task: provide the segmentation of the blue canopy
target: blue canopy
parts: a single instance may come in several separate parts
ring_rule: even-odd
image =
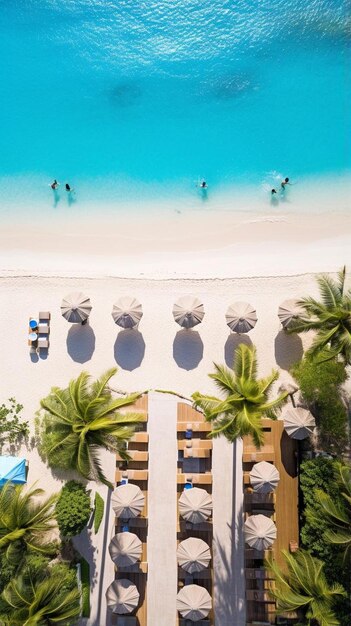
[[[11,481],[15,484],[26,484],[26,459],[10,456],[0,456],[0,486],[3,486],[7,481]]]

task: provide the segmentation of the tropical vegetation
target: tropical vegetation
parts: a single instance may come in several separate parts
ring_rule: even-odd
[[[55,547],[48,544],[48,538],[56,524],[54,514],[55,494],[43,500],[44,493],[42,489],[36,488],[24,489],[23,485],[14,485],[9,482],[4,485],[0,491],[0,553],[9,564],[18,564],[26,553],[34,551],[47,554],[55,552]]]
[[[318,445],[321,450],[342,454],[348,445],[347,427],[348,413],[344,397],[343,385],[349,377],[343,362],[339,362],[336,358],[321,362],[305,357],[291,369],[291,373],[295,379],[299,387],[302,400],[315,417],[318,430]]]
[[[67,571],[66,577],[62,566],[59,571],[48,568],[34,571],[27,566],[23,571],[6,586],[0,597],[0,626],[68,626],[76,624],[80,613],[80,593],[77,587],[70,584],[71,579]]]
[[[334,465],[335,488],[337,486],[339,498],[335,498],[335,491],[332,495],[321,489],[316,489],[316,498],[320,505],[322,514],[327,521],[330,527],[324,533],[324,539],[329,543],[340,547],[343,553],[345,561],[349,557],[351,548],[351,470],[350,466],[337,462]],[[315,508],[309,512],[310,519],[316,519]]]
[[[132,435],[136,426],[141,420],[141,415],[136,412],[124,412],[125,408],[133,404],[141,394],[133,393],[122,397],[114,398],[108,383],[118,369],[112,367],[97,380],[91,383],[89,373],[83,372],[64,389],[53,387],[49,395],[41,401],[41,409],[38,413],[39,419],[38,427],[41,443],[40,449],[42,454],[52,468],[76,471],[87,480],[98,480],[112,488],[112,484],[108,481],[103,472],[99,455],[103,449],[118,453],[125,459],[129,458],[125,445]]]
[[[82,557],[80,560],[81,585],[82,605],[82,617],[90,617],[90,567],[88,562]]]
[[[20,443],[23,438],[28,436],[29,432],[29,422],[22,419],[21,413],[23,409],[23,405],[17,402],[15,398],[9,398],[8,402],[0,405],[0,449],[6,444]]]
[[[246,435],[251,435],[254,443],[259,448],[263,442],[263,430],[261,418],[266,417],[277,420],[277,413],[286,400],[289,393],[285,392],[273,400],[269,400],[271,389],[278,376],[278,372],[274,371],[266,378],[258,379],[257,374],[257,364],[256,349],[241,343],[235,351],[232,370],[222,365],[214,364],[215,372],[208,376],[214,380],[216,386],[222,394],[221,398],[196,392],[192,396],[195,406],[202,410],[207,421],[213,423],[213,429],[209,435],[213,438],[223,434],[228,440],[232,442],[239,437]]]
[[[94,532],[97,533],[100,527],[103,518],[104,510],[104,501],[103,499],[98,492],[95,493],[94,504]]]
[[[318,357],[320,361],[340,356],[346,364],[351,364],[351,289],[347,290],[345,286],[346,276],[346,267],[344,266],[339,273],[336,281],[327,275],[322,275],[317,278],[320,294],[320,300],[310,297],[303,298],[297,303],[303,308],[303,316],[296,320],[292,321],[288,329],[289,333],[306,332],[310,330],[316,331],[316,335],[310,348],[307,352],[307,356]]]
[[[321,626],[338,626],[340,623],[334,612],[334,605],[337,599],[346,595],[344,588],[339,583],[328,584],[324,571],[324,564],[306,551],[298,550],[294,555],[286,551],[282,551],[285,561],[285,569],[280,568],[274,560],[268,561],[267,565],[273,573],[275,578],[275,585],[271,590],[271,594],[275,598],[277,614],[300,614],[304,620],[304,624],[317,624]]]
[[[56,518],[62,537],[72,537],[80,533],[87,525],[91,511],[90,493],[82,483],[72,480],[64,485],[62,489],[55,508]]]

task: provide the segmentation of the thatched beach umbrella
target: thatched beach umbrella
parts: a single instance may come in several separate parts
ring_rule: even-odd
[[[117,516],[123,519],[127,519],[137,517],[143,509],[145,501],[145,497],[138,486],[128,482],[126,485],[120,485],[113,491],[111,499],[112,507]]]
[[[199,572],[208,567],[211,557],[210,549],[207,543],[201,539],[193,537],[190,537],[179,543],[177,551],[177,557],[179,565],[186,571],[190,573]]]
[[[292,322],[298,319],[302,316],[303,312],[302,308],[297,304],[297,300],[293,299],[288,299],[281,303],[278,309],[278,317],[284,329],[287,329]]]
[[[120,614],[127,614],[132,612],[138,605],[140,595],[136,586],[128,579],[119,579],[121,580],[116,580],[107,588],[106,595],[107,606],[111,609],[113,613]]]
[[[176,322],[182,327],[188,329],[200,324],[204,316],[204,307],[199,299],[192,296],[183,296],[177,300],[173,307],[173,315]]]
[[[257,321],[257,316],[256,311],[251,304],[243,302],[236,302],[228,307],[226,314],[226,320],[227,324],[232,331],[239,333],[246,333],[250,331],[255,325]]]
[[[176,609],[180,612],[181,616],[187,620],[190,620],[194,622],[204,619],[207,617],[212,607],[212,600],[210,595],[205,588],[194,584],[185,585],[177,594],[176,605]]]
[[[139,301],[135,298],[126,296],[119,298],[113,306],[112,312],[112,316],[116,324],[125,329],[132,328],[136,327],[139,323],[143,315],[142,307]]]
[[[62,315],[68,322],[75,323],[80,323],[85,322],[88,318],[90,314],[92,307],[90,299],[81,292],[75,292],[69,294],[63,298],[61,305],[61,311]]]
[[[194,487],[193,488],[184,490],[179,499],[179,510],[180,514],[185,520],[195,524],[201,523],[207,520],[210,516],[212,512],[212,496],[205,490],[200,488]]]
[[[261,551],[270,547],[276,538],[277,534],[277,529],[273,521],[268,517],[261,514],[249,516],[245,522],[244,527],[244,534],[246,543],[251,547]]]
[[[287,407],[284,411],[283,416],[285,429],[288,435],[294,439],[303,440],[312,434],[315,427],[315,420],[311,412],[301,407]]]
[[[127,567],[133,565],[139,561],[142,553],[142,542],[136,534],[128,532],[120,532],[114,536],[109,545],[109,555],[117,567]]]
[[[279,472],[274,464],[263,461],[255,463],[250,473],[250,481],[252,486],[256,492],[263,493],[268,493],[273,492],[279,482],[280,476]]]

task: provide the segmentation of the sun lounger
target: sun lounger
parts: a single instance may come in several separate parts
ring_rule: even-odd
[[[188,431],[192,431],[192,434],[201,432],[206,433],[211,432],[212,428],[211,424],[203,421],[195,422],[182,422],[178,421],[177,424],[177,431],[180,432],[186,433]]]
[[[275,604],[275,600],[270,595],[267,590],[248,590],[247,588],[246,593],[246,599],[252,601],[273,604]]]
[[[197,437],[189,440],[185,439],[178,440],[177,444],[178,446],[178,450],[184,450],[188,448],[200,448],[208,450],[212,450],[213,444],[214,443],[210,440],[206,439],[201,439]]]
[[[147,451],[143,451],[132,449],[128,449],[128,453],[131,458],[129,462],[133,461],[140,462],[147,462],[148,460],[148,453]],[[117,452],[116,456],[116,460],[120,462],[124,460],[122,458]]]
[[[117,626],[137,626],[137,618],[134,616],[118,616],[117,621]]]
[[[191,480],[191,481],[194,486],[201,485],[212,485],[212,474],[208,472],[203,473],[189,475],[180,473],[177,474],[177,485],[183,485]]]
[[[40,311],[39,314],[39,321],[49,321],[51,319],[51,315],[49,311]]]
[[[266,446],[260,450],[251,449],[244,449],[243,456],[243,463],[248,463],[252,462],[255,463],[261,461],[275,462],[275,457],[274,448],[271,446]]]
[[[254,492],[244,492],[244,498],[245,504],[261,504],[274,505],[276,498],[275,492],[268,493],[266,494],[253,491]]]
[[[38,340],[38,347],[39,349],[48,348],[49,346],[49,340],[45,337],[39,337]]]
[[[44,322],[39,322],[38,329],[39,334],[49,334],[50,328],[48,324]]]
[[[148,480],[148,470],[140,470],[128,469],[126,470],[116,469],[115,480],[118,484],[124,477],[133,482],[143,482]]]
[[[149,440],[149,437],[147,432],[135,432],[131,438],[129,442],[130,443],[143,443],[147,444]]]

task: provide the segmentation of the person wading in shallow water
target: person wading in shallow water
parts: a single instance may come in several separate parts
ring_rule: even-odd
[[[54,181],[50,184],[52,185],[50,185],[53,190],[56,190],[58,188],[59,184],[57,180],[55,178]]]
[[[284,190],[286,186],[291,184],[288,177],[286,177],[281,183],[281,189]]]

